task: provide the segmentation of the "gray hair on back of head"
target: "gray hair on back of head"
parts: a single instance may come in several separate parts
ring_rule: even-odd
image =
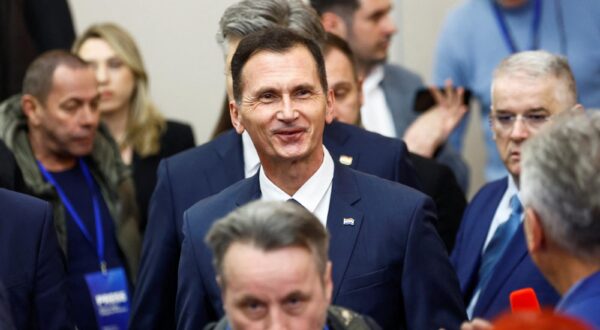
[[[224,52],[227,53],[227,42],[232,39],[240,39],[252,33],[278,26],[288,28],[304,37],[312,40],[321,46],[325,39],[325,32],[321,23],[320,18],[314,9],[300,0],[243,0],[228,7],[222,16],[219,23],[219,30],[217,34],[217,42],[221,45]]]
[[[225,255],[230,246],[235,243],[248,244],[266,252],[288,247],[300,247],[308,249],[314,256],[317,269],[321,274],[325,274],[328,257],[329,238],[326,229],[313,214],[301,206],[291,202],[284,202],[262,201],[258,200],[245,205],[233,211],[213,224],[204,240],[213,252],[213,263],[217,273],[221,279],[221,284],[225,286],[225,279],[223,275],[223,263]]]
[[[567,111],[557,118],[537,135],[526,142],[522,154],[521,192],[524,205],[531,207],[539,214],[543,226],[554,241],[566,250],[579,258],[596,263],[600,259],[600,112],[594,110],[573,115],[573,111]]]
[[[493,97],[494,83],[499,78],[510,76],[523,76],[536,79],[542,79],[550,77],[556,78],[563,84],[563,88],[557,88],[556,93],[557,100],[564,101],[569,107],[577,104],[577,90],[574,76],[566,58],[544,51],[525,51],[514,54],[504,59],[496,68],[494,72],[491,91]]]

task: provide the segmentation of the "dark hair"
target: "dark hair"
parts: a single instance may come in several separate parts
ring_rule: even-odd
[[[333,49],[337,49],[345,55],[352,65],[353,77],[357,80],[358,76],[356,68],[357,66],[355,56],[347,42],[343,39],[336,35],[332,33],[328,32],[326,36],[325,43],[323,48],[323,52],[325,56]]]
[[[223,263],[225,255],[230,246],[235,243],[241,243],[248,244],[266,252],[288,247],[300,247],[305,248],[313,254],[317,268],[321,273],[325,274],[328,257],[329,238],[325,228],[319,220],[310,212],[296,203],[285,202],[262,201],[258,200],[245,205],[233,211],[223,218],[214,223],[205,237],[205,241],[213,253],[213,263],[217,273],[221,278],[222,285],[226,285],[223,275]]]
[[[324,93],[326,93],[328,88],[327,84],[325,67],[323,57],[319,46],[313,41],[301,36],[294,32],[286,28],[277,27],[251,34],[241,40],[233,57],[231,63],[231,69],[233,84],[233,89],[234,97],[237,103],[241,105],[241,96],[243,87],[242,76],[242,70],[244,66],[250,58],[261,51],[265,51],[277,53],[284,53],[297,46],[305,47],[311,54],[316,64],[320,82]]]
[[[326,12],[333,12],[343,17],[350,15],[351,16],[360,6],[359,0],[310,0],[311,6],[316,10],[319,15],[321,15]]]
[[[22,93],[30,95],[34,97],[44,105],[53,85],[53,77],[54,73],[58,67],[63,65],[73,69],[78,69],[89,68],[88,64],[76,55],[63,50],[53,50],[44,53],[37,57],[29,66],[24,76]]]

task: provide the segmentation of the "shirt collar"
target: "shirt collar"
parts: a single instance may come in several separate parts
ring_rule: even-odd
[[[251,139],[246,130],[242,134],[243,154],[245,178],[253,176],[258,170],[260,166],[260,160],[258,156],[257,152]]]
[[[369,74],[365,79],[363,83],[363,91],[368,92],[378,88],[384,77],[384,69],[383,64],[379,64],[373,68]]]
[[[263,170],[259,172],[259,182],[263,200],[287,201],[288,199],[293,198],[308,210],[314,213],[317,207],[331,185],[334,172],[334,163],[327,149],[323,146],[324,157],[321,165],[317,171],[307,180],[293,196],[290,196],[274,184],[266,175]]]

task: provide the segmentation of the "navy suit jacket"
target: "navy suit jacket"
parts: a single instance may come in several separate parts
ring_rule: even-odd
[[[333,265],[332,275],[334,286],[332,303],[372,317],[383,329],[421,329],[458,328],[465,315],[456,277],[449,262],[444,246],[432,225],[435,215],[433,204],[430,198],[415,190],[399,184],[336,165],[333,181],[327,224],[330,240],[329,257]],[[215,221],[234,209],[261,197],[258,174],[230,187],[218,194],[197,203],[185,212],[183,230],[184,238],[180,259],[177,298],[177,329],[200,329],[208,323],[219,319],[224,315],[219,288],[216,282],[211,253],[202,239]],[[343,225],[343,218],[354,218],[355,226]]]
[[[183,212],[196,202],[221,191],[225,188],[244,178],[244,166],[242,142],[241,136],[231,129],[212,141],[163,160],[158,169],[158,181],[150,203],[148,224],[146,230],[137,285],[133,300],[130,327],[134,329],[166,329],[175,327],[175,298],[177,287],[177,268],[182,239]],[[351,168],[414,187],[420,187],[414,170],[408,159],[406,146],[402,140],[387,138],[354,126],[335,122],[325,126],[324,135],[324,143],[336,163],[342,155],[352,157]]]
[[[534,288],[541,306],[553,307],[558,301],[559,295],[545,279],[528,254],[523,227],[521,225],[510,242],[508,247],[498,262],[498,266],[491,278],[488,285],[481,292],[473,312],[473,317],[481,317],[487,319],[491,319],[510,308],[509,296],[512,291],[528,287]],[[455,268],[458,276],[465,303],[468,305],[477,284],[483,246],[496,210],[507,188],[508,179],[504,178],[487,184],[480,190],[467,207],[457,235],[454,249],[451,256],[451,261]]]
[[[67,305],[68,301],[65,284],[65,269],[63,256],[58,244],[53,224],[53,214],[50,204],[32,197],[0,188],[0,209],[2,213],[0,217],[0,281],[7,294],[13,321],[17,329],[74,329],[67,314]]]

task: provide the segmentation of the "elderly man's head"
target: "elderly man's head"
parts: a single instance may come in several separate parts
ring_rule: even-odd
[[[542,51],[530,51],[513,55],[502,61],[495,71],[491,88],[492,102],[490,118],[492,129],[499,153],[508,171],[518,183],[520,171],[521,150],[522,144],[531,136],[535,134],[556,114],[575,107],[577,102],[577,96],[574,78],[568,64],[564,58]]]
[[[564,255],[572,255],[583,262],[600,267],[600,174],[600,112],[574,114],[569,118],[562,116],[536,136],[525,144],[522,164],[521,189],[523,201],[526,208],[525,230],[528,238],[528,244],[533,259],[546,275],[552,267],[550,260],[554,260],[555,266],[565,260]]]
[[[225,71],[227,79],[227,91],[229,100],[233,100],[233,92],[230,71],[230,63],[238,44],[241,39],[252,33],[263,31],[270,28],[277,27],[288,28],[306,38],[311,39],[321,46],[325,36],[324,31],[317,13],[309,6],[299,0],[243,0],[228,7],[220,19],[217,40],[224,52],[225,58]]]
[[[82,60],[76,56],[63,51],[53,51],[44,54],[39,57],[31,64],[26,72],[23,85],[23,94],[21,102],[23,110],[28,119],[31,143],[36,156],[42,163],[46,160],[56,161],[65,160],[71,161],[73,158],[87,155],[92,152],[93,143],[99,121],[98,103],[99,99],[94,71]]]
[[[213,252],[214,262],[222,292],[225,311],[233,329],[261,328],[278,329],[286,328],[307,329],[322,329],[326,320],[326,311],[331,299],[332,288],[331,273],[331,265],[327,258],[328,236],[324,227],[315,216],[297,204],[288,202],[271,202],[257,201],[239,208],[214,224],[205,239]]]

